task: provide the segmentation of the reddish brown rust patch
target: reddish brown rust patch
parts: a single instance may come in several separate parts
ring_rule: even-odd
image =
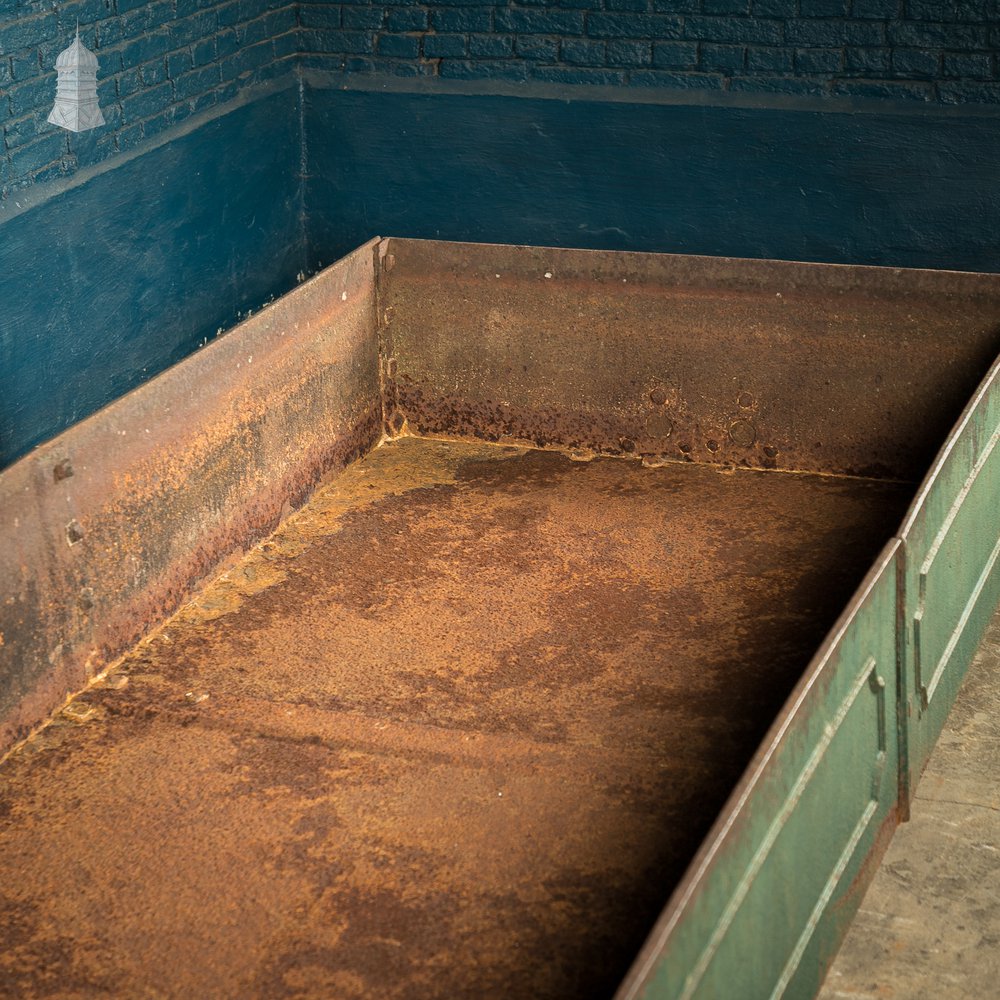
[[[614,458],[578,463],[556,453],[403,438],[374,452],[316,494],[304,509],[125,659],[129,684],[92,689],[79,701],[95,709],[91,722],[52,725],[0,769],[0,931],[11,944],[0,952],[0,996],[323,997],[572,998],[609,996],[803,666],[897,520],[908,491],[886,483],[672,464],[654,470]]]

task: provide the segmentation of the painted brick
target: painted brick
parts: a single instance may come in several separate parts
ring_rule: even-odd
[[[192,71],[174,80],[174,95],[176,100],[185,100],[195,97],[200,93],[212,90],[220,82],[220,69],[218,65],[213,64]]]
[[[643,67],[652,65],[652,43],[646,41],[624,40],[612,40],[607,43],[607,51],[606,60],[608,66],[621,67]]]
[[[718,45],[705,43],[700,46],[699,69],[708,72],[720,72],[730,75],[741,72],[744,68],[746,51],[745,47],[729,45]]]
[[[428,34],[423,37],[423,55],[428,58],[462,58],[468,54],[469,42],[463,34]],[[472,55],[481,56],[487,56],[486,52],[476,52]],[[493,36],[482,36],[488,42],[493,41]]]
[[[313,28],[336,29],[341,27],[341,7],[334,5],[304,4],[299,7],[299,17],[301,25],[306,28]]]
[[[853,0],[851,7],[851,16],[855,18],[864,19],[891,20],[899,16],[900,9],[902,0]]]
[[[614,38],[625,38],[672,39],[681,37],[684,20],[678,16],[651,14],[638,15],[620,14],[592,14],[587,21],[587,34],[593,37]]]
[[[851,75],[861,75],[885,78],[891,76],[892,68],[891,50],[884,48],[856,48],[852,47],[845,50],[845,57],[844,64],[845,72]]]
[[[822,75],[836,73],[841,70],[843,61],[843,52],[840,48],[820,49],[798,49],[795,53],[795,67],[797,72],[802,75]]]
[[[753,73],[792,73],[794,66],[794,51],[788,48],[768,47],[749,47],[747,51],[747,71]]]
[[[383,28],[384,12],[381,7],[345,7],[342,11],[342,24],[345,29],[377,30]]]
[[[940,82],[937,87],[937,92],[940,100],[946,104],[1000,104],[1000,83],[994,82],[955,82]]]
[[[56,75],[52,73],[28,81],[22,84],[11,86],[7,92],[9,98],[11,116],[16,118],[29,114],[38,109],[51,107],[56,91]]]
[[[844,18],[848,16],[850,4],[849,0],[800,0],[800,15],[805,18]]]
[[[62,130],[46,135],[26,144],[18,149],[14,161],[19,171],[23,174],[32,174],[55,162],[60,161],[67,153],[67,144],[66,133]]]
[[[527,79],[526,63],[515,60],[496,61],[492,60],[458,60],[446,59],[441,61],[439,73],[442,78],[449,79],[479,80],[488,79],[509,81]]]
[[[47,125],[41,113],[36,113],[25,117],[8,122],[3,131],[6,148],[11,150],[28,142],[46,133],[51,132],[51,127]]]
[[[386,18],[386,29],[391,32],[425,31],[429,26],[429,14],[427,10],[415,7],[413,8],[402,8],[390,10]]]
[[[554,62],[558,59],[559,47],[559,38],[555,36],[525,35],[516,38],[515,53],[520,58],[548,63]]]
[[[688,17],[683,19],[683,35],[686,39],[748,44],[781,44],[785,37],[785,26],[783,21],[757,18]]]
[[[420,55],[420,37],[416,35],[383,35],[378,38],[377,53],[382,56],[413,59]]]
[[[689,42],[656,42],[653,48],[653,63],[656,68],[665,69],[680,69],[696,67],[698,60],[698,44]]]
[[[493,10],[478,8],[435,9],[431,11],[431,25],[434,30],[444,32],[487,32],[493,28]]]
[[[672,14],[696,14],[700,12],[701,8],[701,0],[653,0],[652,8],[654,12]]]
[[[612,11],[646,11],[648,7],[647,0],[605,0],[605,9]]]
[[[983,80],[991,78],[993,74],[991,56],[983,53],[964,53],[944,52],[942,60],[943,77],[973,80]]]
[[[529,34],[579,35],[583,33],[585,14],[577,11],[560,11],[520,9],[497,10],[494,16],[494,23],[497,30]],[[595,15],[591,16],[591,21],[600,17],[622,18],[629,19],[629,15]]]
[[[216,41],[214,37],[210,37],[202,40],[192,46],[192,62],[195,67],[199,67],[215,61],[217,57]]]
[[[166,78],[166,71],[164,59],[158,59],[139,67],[139,71],[143,85],[147,87],[164,82]]]
[[[798,11],[798,0],[752,0],[752,15],[760,17],[788,19],[795,16]]]
[[[718,15],[740,15],[745,16],[751,14],[751,0],[703,0],[701,9],[705,14]]]
[[[12,79],[20,82],[31,78],[40,75],[42,71],[42,65],[37,49],[32,48],[24,52],[15,54],[9,61],[0,59],[0,83],[8,83]]]
[[[175,79],[193,68],[192,56],[188,50],[181,50],[170,54],[166,57],[167,73],[171,79]]]
[[[513,55],[515,36],[502,34],[473,34],[468,37],[468,54],[474,57],[491,59],[508,58]]]
[[[167,82],[156,87],[145,89],[123,99],[121,103],[123,116],[126,122],[132,122],[152,116],[173,100],[173,83]]]
[[[293,72],[296,66],[346,74],[435,75],[454,80],[540,81],[560,84],[707,89],[955,104],[1000,104],[997,58],[1000,40],[996,0],[399,0],[385,5],[367,0],[288,2],[281,0],[70,0],[50,8],[54,0],[0,0],[0,126],[3,132],[4,190],[71,171],[134,146],[197,112],[233,99],[243,88]],[[47,115],[54,92],[54,60],[76,28],[99,58],[99,90],[107,124],[103,133],[82,138],[46,163]]]
[[[58,30],[58,23],[55,13],[49,13],[36,16],[17,19],[0,28],[0,54],[9,54],[38,45],[45,41],[56,37]]]
[[[561,44],[561,60],[572,66],[599,66],[604,63],[606,56],[606,43],[602,41],[579,39],[564,39]]]
[[[941,54],[938,50],[916,49],[893,49],[891,59],[893,75],[899,77],[910,77],[932,79],[940,73]]]

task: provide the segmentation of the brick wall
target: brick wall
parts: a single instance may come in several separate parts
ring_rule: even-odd
[[[351,74],[668,88],[964,104],[1000,104],[1000,0],[505,0],[437,0],[383,4],[365,0],[289,3],[284,0],[83,0],[58,4],[51,0],[0,0],[0,199],[33,182],[58,177],[132,147],[190,115],[231,99],[242,89],[301,67]],[[54,57],[71,39],[78,18],[84,42],[100,57],[99,94],[108,128],[76,137],[45,123],[55,93]]]
[[[339,3],[301,2],[305,66],[356,73],[642,87],[699,88],[708,90],[962,103],[1000,103],[1000,3],[996,0],[561,0],[557,2],[469,0],[384,4],[361,0]]]
[[[242,89],[292,71],[298,49],[296,5],[285,0],[82,0],[59,4],[37,0],[0,0],[0,124],[4,140],[0,155],[0,197],[9,197],[28,184],[70,175],[81,167],[130,149],[189,116],[230,100]],[[107,128],[76,135],[46,124],[56,91],[55,59],[71,41],[79,21],[82,41],[99,56],[98,93]]]

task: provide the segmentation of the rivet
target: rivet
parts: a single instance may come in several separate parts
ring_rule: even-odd
[[[668,396],[666,388],[658,384],[649,394],[649,398],[652,403],[658,406],[664,405],[667,401]]]
[[[729,435],[732,441],[737,445],[741,447],[749,447],[755,442],[757,435],[753,424],[746,420],[738,419],[731,424],[729,430]]]
[[[773,446],[764,446],[762,450],[767,458],[774,458],[778,453],[778,449]]]
[[[83,530],[79,523],[74,519],[67,524],[65,530],[68,543],[71,546],[82,540],[84,536]]]
[[[754,404],[754,397],[750,392],[744,391],[739,394],[738,401],[738,405],[743,408],[751,408]]]
[[[719,443],[715,439],[710,439],[706,441],[706,447],[710,452],[714,453],[718,451],[719,447]]]
[[[55,482],[60,482],[73,476],[74,472],[73,468],[69,459],[64,459],[54,466],[53,471],[53,478]]]
[[[623,452],[631,454],[635,452],[635,444],[631,439],[625,438],[621,438],[619,443],[620,447]]]

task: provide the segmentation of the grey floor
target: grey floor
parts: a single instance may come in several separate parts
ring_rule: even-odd
[[[1000,997],[1000,611],[990,625],[917,790],[910,822],[899,827],[820,995],[820,1000],[871,998],[951,1000]]]

